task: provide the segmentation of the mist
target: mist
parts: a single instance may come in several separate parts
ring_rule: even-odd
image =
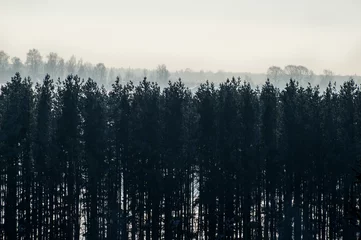
[[[339,88],[342,83],[348,80],[352,79],[357,83],[361,83],[361,78],[356,75],[336,75],[333,71],[326,69],[318,75],[311,70],[304,66],[298,65],[287,65],[283,67],[275,66],[271,66],[263,73],[239,72],[230,72],[219,70],[215,72],[202,70],[196,71],[189,68],[170,71],[166,64],[159,64],[150,69],[140,68],[121,67],[121,68],[108,67],[103,63],[92,63],[87,61],[73,55],[67,60],[63,58],[54,51],[44,55],[38,49],[30,49],[26,55],[27,57],[23,60],[15,56],[10,56],[4,51],[0,51],[0,74],[4,83],[9,79],[17,72],[24,76],[30,77],[35,82],[41,82],[48,73],[52,79],[63,79],[69,75],[76,75],[81,78],[86,80],[90,78],[94,80],[99,84],[109,91],[118,77],[122,85],[130,81],[136,83],[141,82],[145,77],[150,81],[157,82],[161,88],[167,87],[169,81],[175,82],[180,79],[184,82],[187,87],[194,91],[198,88],[201,83],[208,81],[218,84],[228,79],[236,78],[246,82],[250,83],[252,87],[261,87],[268,78],[274,86],[281,89],[284,88],[291,78],[296,81],[302,86],[307,87],[309,83],[313,86],[319,86],[320,90],[324,91],[329,83]]]
[[[289,0],[226,0],[222,1],[208,0],[101,1],[89,0],[0,0],[0,239],[79,240],[226,240],[360,240],[361,233],[361,0]]]
[[[360,46],[361,32],[361,20],[359,16],[360,2],[355,0],[339,1],[290,1],[278,0],[272,4],[264,0],[255,3],[246,0],[238,1],[228,0],[221,3],[213,1],[181,2],[159,0],[149,3],[142,1],[129,2],[108,0],[100,2],[96,1],[47,1],[37,0],[29,2],[24,0],[2,0],[0,12],[0,48],[12,56],[17,56],[24,60],[29,49],[35,48],[45,55],[53,50],[67,60],[73,55],[92,63],[103,62],[107,67],[152,69],[163,62],[171,72],[188,68],[198,71],[212,71],[265,73],[270,66],[302,65],[311,69],[317,74],[322,74],[324,69],[331,69],[337,75],[361,75],[359,65],[351,53]]]

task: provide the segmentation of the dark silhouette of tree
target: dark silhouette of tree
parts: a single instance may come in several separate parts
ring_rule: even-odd
[[[80,196],[82,183],[81,172],[82,169],[81,160],[80,127],[81,120],[80,115],[80,98],[82,81],[76,76],[69,75],[59,86],[57,92],[58,94],[56,103],[57,113],[56,134],[57,161],[60,161],[61,180],[59,190],[61,196],[60,227],[60,235],[67,239],[78,239],[80,231]]]
[[[5,188],[4,211],[4,222],[5,238],[10,239],[16,239],[21,237],[30,238],[31,230],[31,208],[32,166],[32,161],[30,157],[31,139],[31,129],[33,102],[33,94],[30,79],[26,78],[22,79],[18,73],[1,89],[2,107],[1,129],[3,140],[1,146],[1,156],[5,172],[6,176],[3,188]]]
[[[106,167],[105,169],[107,147],[106,142],[106,121],[107,117],[106,112],[106,96],[93,80],[89,79],[83,86],[82,109],[83,123],[84,155],[83,166],[84,164],[85,185],[86,191],[84,200],[85,204],[87,220],[87,226],[86,235],[87,239],[97,239],[101,236],[104,236],[103,231],[105,230],[100,231],[100,220],[102,216],[101,212],[105,210],[101,200],[100,196],[104,195],[105,179]]]
[[[282,173],[280,172],[281,166],[279,160],[279,135],[277,131],[280,120],[278,114],[279,109],[278,96],[278,92],[268,80],[263,87],[260,96],[261,138],[260,156],[263,162],[264,176],[263,180],[264,192],[264,200],[265,204],[264,209],[265,214],[264,227],[264,240],[276,240],[276,231],[277,227],[276,225],[277,217],[276,186],[280,184],[278,177]]]
[[[356,184],[353,170],[361,158],[361,91],[353,79],[343,83],[338,92],[331,82],[323,93],[310,85],[303,87],[291,79],[283,90],[278,90],[268,79],[261,88],[253,88],[249,83],[233,78],[216,85],[207,81],[201,84],[193,94],[181,80],[169,82],[162,91],[158,84],[144,79],[137,84],[130,82],[123,84],[118,76],[109,92],[97,84],[98,79],[81,80],[78,76],[71,75],[54,83],[49,75],[33,87],[30,78],[21,78],[19,72],[0,88],[0,239],[134,239],[178,239],[245,239],[249,240],[306,239],[356,239],[361,222],[360,215],[361,192],[359,172],[356,168]],[[45,67],[56,75],[60,60],[54,55]],[[81,62],[76,66],[86,73],[87,66]]]
[[[198,120],[196,129],[197,133],[197,149],[196,147],[197,158],[195,163],[197,164],[196,173],[198,176],[199,193],[197,198],[194,203],[198,210],[198,218],[197,227],[198,236],[203,236],[204,234],[208,237],[214,239],[216,234],[216,205],[217,197],[216,192],[218,188],[215,176],[219,176],[218,162],[216,163],[217,130],[216,132],[217,122],[216,117],[217,112],[216,103],[216,91],[214,85],[208,82],[201,84],[195,95],[196,110],[198,115]],[[203,234],[203,229],[208,229],[209,226],[208,234],[207,232]]]
[[[33,216],[34,236],[39,239],[47,238],[47,234],[49,227],[46,217],[50,208],[52,207],[49,203],[53,195],[49,195],[50,191],[53,187],[52,183],[54,175],[50,174],[55,171],[50,170],[53,166],[51,160],[52,156],[51,152],[52,148],[52,133],[53,135],[52,121],[53,115],[52,115],[54,99],[54,88],[53,81],[51,80],[48,74],[41,85],[39,83],[36,87],[35,107],[34,116],[35,121],[34,124],[33,150],[34,168],[34,192],[32,197],[35,205],[32,216]]]

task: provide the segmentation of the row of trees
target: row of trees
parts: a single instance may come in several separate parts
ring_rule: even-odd
[[[217,87],[208,82],[201,84],[196,93],[192,95],[181,81],[171,83],[161,91],[159,86],[145,79],[135,86],[132,82],[122,85],[118,78],[109,93],[91,79],[84,81],[76,76],[69,76],[63,81],[53,82],[49,76],[33,87],[29,78],[22,79],[17,73],[0,91],[0,239],[219,239],[294,240],[309,239],[356,239],[355,221],[348,217],[350,210],[360,204],[359,189],[354,183],[352,170],[361,155],[361,89],[351,80],[344,83],[338,92],[330,84],[323,94],[311,86],[304,88],[291,79],[284,90],[278,90],[268,81],[259,89],[252,89],[249,83],[234,79],[225,81]]]
[[[125,69],[107,68],[104,63],[99,63],[95,65],[88,62],[85,62],[81,59],[78,60],[73,54],[67,62],[55,52],[51,52],[44,58],[37,49],[30,49],[26,56],[26,61],[23,63],[19,57],[14,57],[10,59],[9,55],[3,51],[0,51],[0,76],[2,80],[9,79],[14,72],[18,72],[24,75],[29,76],[36,82],[40,81],[43,76],[47,73],[51,75],[55,79],[62,79],[66,76],[70,75],[76,75],[82,78],[91,78],[96,79],[97,83],[103,85],[108,88],[111,88],[111,85],[117,77],[124,80],[121,82],[132,80],[141,80],[144,76],[148,76],[165,86],[171,75],[164,64],[158,65],[155,70],[137,69]]]
[[[272,66],[268,68],[267,73],[267,78],[271,80],[272,80],[272,82],[278,85],[278,84],[287,83],[290,78],[295,79],[300,82],[307,83],[312,83],[315,77],[315,75],[313,71],[301,65],[297,66],[298,65],[287,65],[283,69],[277,66]],[[333,82],[334,80],[335,75],[331,70],[325,69],[321,75],[320,74],[318,84],[323,85],[325,88],[329,82]]]
[[[45,61],[43,61],[43,57],[37,49],[30,49],[26,56],[26,61],[23,63],[21,59],[17,57],[10,58],[4,51],[0,51],[0,71],[4,80],[4,75],[14,74],[12,73],[16,72],[25,73],[30,76],[37,81],[39,79],[44,76],[44,71],[54,76],[62,78],[67,74],[77,74],[84,77],[87,76],[97,77],[97,79],[103,83],[106,83],[106,69],[104,63],[99,63],[94,66],[89,63],[84,63],[81,59],[77,61],[76,57],[72,55],[67,62],[56,53],[52,52],[47,55]]]
[[[215,72],[207,71],[194,71],[189,68],[173,72],[170,72],[164,64],[159,65],[154,69],[108,68],[102,62],[94,65],[72,56],[66,61],[56,53],[52,52],[43,57],[37,49],[30,49],[27,54],[24,64],[21,59],[17,57],[10,58],[4,51],[0,51],[0,75],[2,80],[10,79],[14,72],[19,72],[23,75],[29,76],[36,81],[41,81],[45,73],[49,73],[54,79],[63,78],[69,74],[76,75],[85,79],[89,78],[96,79],[98,84],[103,84],[107,89],[111,89],[111,85],[118,76],[123,84],[131,80],[136,82],[140,81],[145,77],[158,83],[161,87],[165,87],[170,79],[175,80],[179,78],[186,80],[185,84],[191,88],[198,85],[207,79],[218,84],[220,80],[228,78],[232,76],[242,76],[243,79],[251,83],[251,86],[262,85],[265,78],[269,79],[271,83],[278,87],[283,88],[290,78],[294,79],[299,82],[301,86],[307,86],[308,82],[314,85],[319,84],[322,89],[326,88],[328,83],[335,81],[341,83],[348,79],[348,77],[336,76],[331,70],[325,70],[321,75],[315,75],[313,71],[303,66],[287,65],[283,69],[277,66],[272,66],[268,68],[266,74],[239,73],[235,73],[220,71]]]

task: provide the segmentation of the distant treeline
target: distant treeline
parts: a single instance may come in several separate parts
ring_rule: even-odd
[[[269,67],[266,73],[226,72],[220,70],[216,72],[208,71],[194,71],[188,68],[183,70],[172,72],[167,69],[166,65],[162,64],[158,65],[155,69],[123,68],[106,67],[104,63],[93,64],[71,56],[69,60],[65,60],[56,53],[52,52],[43,57],[37,49],[29,49],[24,63],[19,57],[11,57],[3,51],[0,51],[0,84],[9,79],[17,72],[24,76],[30,76],[34,82],[41,82],[43,77],[48,74],[54,79],[63,79],[70,74],[75,75],[85,79],[92,78],[100,85],[104,85],[105,89],[110,89],[116,78],[119,77],[121,83],[125,85],[128,81],[139,82],[146,76],[148,80],[156,82],[160,85],[161,89],[166,86],[169,80],[175,81],[181,78],[187,87],[193,88],[207,80],[218,84],[228,78],[239,77],[250,83],[253,88],[264,83],[264,80],[268,78],[273,85],[280,88],[284,88],[287,82],[291,79],[298,81],[301,86],[306,87],[309,82],[314,86],[320,85],[320,89],[324,90],[330,81],[340,84],[348,80],[352,77],[355,82],[361,82],[360,76],[340,76],[336,75],[330,70],[324,70],[322,74],[317,75],[311,70],[303,66],[292,65],[288,65],[283,68],[275,66]]]
[[[351,80],[343,83],[338,92],[331,83],[323,93],[311,86],[304,88],[291,79],[283,90],[276,89],[268,80],[261,88],[253,89],[249,83],[234,79],[223,82],[216,87],[208,82],[201,84],[193,95],[181,81],[171,82],[162,91],[157,84],[145,79],[137,84],[130,82],[122,85],[118,78],[108,92],[91,79],[84,81],[76,76],[69,76],[63,81],[54,81],[48,76],[34,87],[31,81],[17,74],[1,88],[0,97],[0,239],[134,239],[243,239],[247,240],[356,239],[357,221],[353,221],[352,209],[360,205],[360,187],[354,184],[354,174],[351,168],[356,167],[361,155],[361,89]]]

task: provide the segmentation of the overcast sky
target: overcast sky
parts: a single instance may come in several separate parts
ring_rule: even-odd
[[[320,74],[325,67],[332,70],[337,74],[361,74],[361,0],[176,0],[51,0],[0,0],[0,49],[12,56],[17,56],[25,60],[26,52],[31,48],[38,48],[44,57],[52,50],[67,60],[72,54],[92,63],[104,62],[107,67],[155,68],[159,63],[165,63],[170,70],[189,68],[196,70],[218,70],[261,73],[266,71],[269,66],[274,65],[283,67],[289,64],[303,65]]]

